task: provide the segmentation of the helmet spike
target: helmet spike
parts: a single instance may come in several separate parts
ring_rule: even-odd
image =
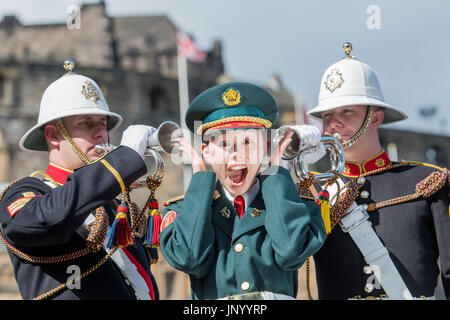
[[[64,62],[63,66],[64,68],[67,72],[67,74],[72,74],[72,72],[75,66],[75,63],[73,59],[66,59]]]
[[[342,45],[342,49],[346,55],[344,58],[345,59],[355,59],[355,57],[350,55],[351,52],[353,48],[352,49],[352,44],[350,42],[346,42]]]

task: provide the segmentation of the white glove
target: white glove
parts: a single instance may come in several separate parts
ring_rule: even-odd
[[[322,136],[320,131],[317,127],[310,125],[294,125],[295,129],[300,133],[302,140],[300,149],[302,150],[308,147],[315,146],[320,142]]]
[[[123,145],[131,148],[137,152],[144,159],[144,154],[147,148],[148,142],[151,135],[156,129],[150,126],[142,125],[131,125],[124,131],[122,137],[120,145]]]
[[[303,150],[310,147],[315,146],[315,150],[309,152],[304,156],[304,160],[306,164],[314,163],[321,159],[326,153],[324,146],[320,143],[322,135],[320,131],[317,127],[310,125],[296,125],[295,127],[300,133],[302,139],[301,143],[300,150]]]

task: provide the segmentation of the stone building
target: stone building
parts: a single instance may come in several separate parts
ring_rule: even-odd
[[[124,118],[123,128],[133,123],[144,123],[155,126],[167,118],[179,122],[176,27],[166,16],[124,17],[109,17],[106,13],[104,1],[97,4],[82,5],[80,9],[80,29],[70,29],[66,23],[41,25],[22,25],[15,16],[6,16],[0,23],[0,42],[2,46],[0,53],[0,124],[5,148],[9,150],[10,166],[7,170],[12,177],[19,177],[28,174],[35,168],[42,168],[46,161],[44,156],[38,156],[30,163],[28,154],[17,152],[17,144],[24,131],[36,122],[41,95],[47,86],[63,74],[62,63],[66,58],[73,58],[76,62],[75,72],[91,77],[97,81],[105,95],[112,110],[121,114]],[[216,84],[216,78],[224,72],[221,54],[221,43],[216,42],[208,53],[206,61],[202,63],[188,63],[190,96],[194,96],[210,86]],[[112,142],[116,141],[121,132],[112,133]]]
[[[382,128],[380,131],[380,139],[383,146],[393,161],[414,161],[423,162],[443,167],[449,167],[450,163],[450,137],[447,136],[401,130],[389,128]]]

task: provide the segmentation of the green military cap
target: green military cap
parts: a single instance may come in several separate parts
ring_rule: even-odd
[[[208,130],[224,130],[242,128],[270,128],[277,118],[278,114],[278,107],[276,101],[267,91],[260,87],[249,83],[241,82],[231,82],[229,83],[221,84],[208,89],[203,92],[192,101],[186,113],[185,119],[187,127],[194,133],[194,121],[201,121],[201,125],[197,130],[197,134],[201,134]]]

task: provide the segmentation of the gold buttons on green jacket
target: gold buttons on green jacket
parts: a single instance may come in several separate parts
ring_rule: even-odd
[[[250,287],[250,283],[246,281],[245,281],[241,283],[241,288],[243,291],[247,291]]]
[[[239,253],[243,251],[244,247],[241,243],[237,243],[234,248],[237,253]]]

